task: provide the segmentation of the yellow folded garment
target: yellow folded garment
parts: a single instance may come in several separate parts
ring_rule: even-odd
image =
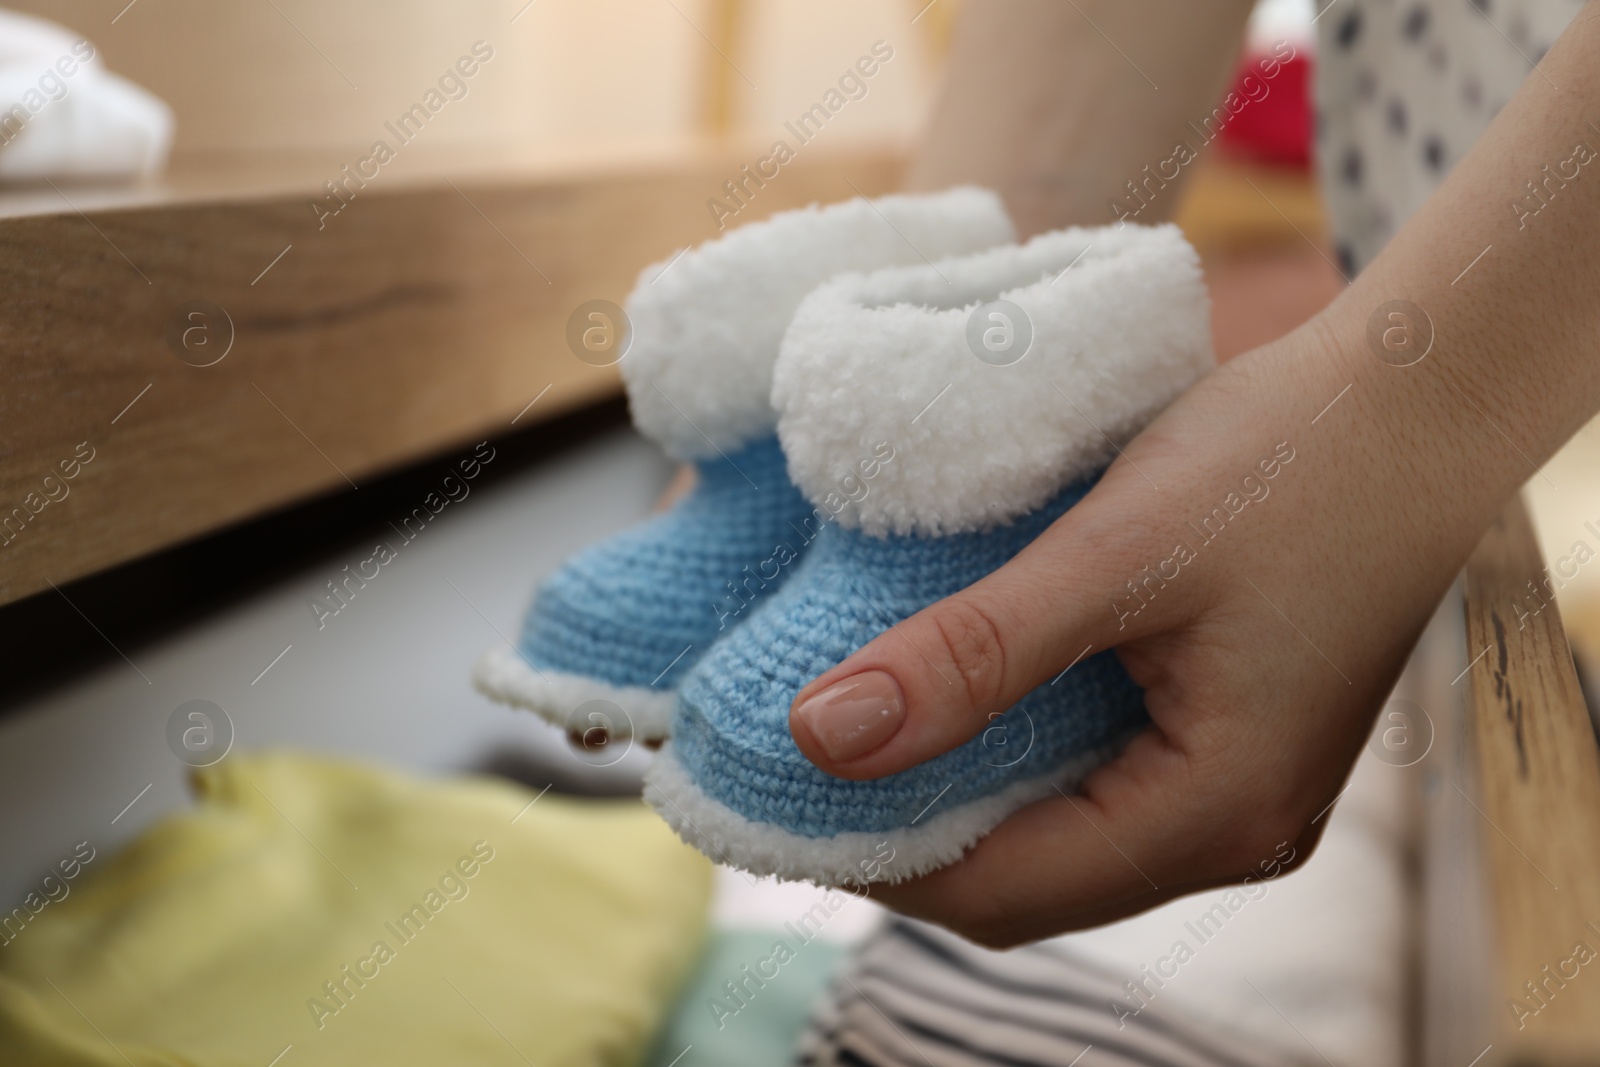
[[[709,865],[638,802],[571,800],[492,780],[419,781],[389,772],[300,755],[235,756],[194,776],[199,806],[156,825],[118,855],[86,865],[65,898],[51,903],[0,947],[0,1063],[10,1067],[311,1067],[315,1065],[630,1065],[637,1062],[703,943],[711,881]]]

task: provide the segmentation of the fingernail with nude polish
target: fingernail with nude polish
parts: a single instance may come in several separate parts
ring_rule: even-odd
[[[808,698],[795,709],[794,715],[803,722],[830,760],[837,762],[850,761],[877,749],[898,732],[905,719],[904,699],[896,680],[886,672],[874,670],[855,675],[834,684]]]

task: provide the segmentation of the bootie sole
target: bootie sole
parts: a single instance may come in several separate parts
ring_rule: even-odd
[[[929,806],[907,826],[879,831],[848,831],[825,837],[809,837],[772,824],[750,820],[701,790],[674,752],[670,741],[661,748],[645,777],[644,798],[683,838],[713,861],[739,868],[753,875],[825,885],[850,887],[904,881],[954,863],[973,845],[1019,808],[1050,796],[1071,794],[1088,774],[1115,755],[1130,736],[1079,754],[1047,774],[1017,781],[995,793],[940,811],[940,794],[930,797]]]

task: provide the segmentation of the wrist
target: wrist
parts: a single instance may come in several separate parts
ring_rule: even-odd
[[[1413,491],[1430,500],[1445,518],[1480,532],[1504,504],[1600,407],[1600,363],[1590,358],[1583,338],[1565,335],[1558,322],[1530,322],[1526,308],[1474,297],[1399,256],[1377,261],[1307,326],[1331,376],[1351,385],[1346,398],[1369,424],[1359,432],[1389,458],[1395,472],[1413,481]]]
[[[1514,436],[1509,442],[1490,423],[1504,427],[1504,419],[1486,411],[1467,380],[1441,354],[1437,323],[1430,349],[1426,309],[1385,306],[1397,299],[1363,278],[1330,306],[1282,340],[1241,358],[1242,370],[1259,380],[1256,421],[1273,426],[1272,437],[1288,441],[1300,457],[1296,484],[1283,486],[1285,527],[1297,527],[1318,546],[1323,558],[1307,562],[1307,576],[1333,563],[1367,573],[1389,570],[1385,595],[1430,597],[1452,577],[1507,497],[1537,472],[1526,442]]]

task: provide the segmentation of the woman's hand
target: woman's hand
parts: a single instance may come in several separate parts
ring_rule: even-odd
[[[1289,841],[1301,858],[1320,824],[1312,821],[1333,800],[1408,652],[1460,560],[1416,539],[1417,524],[1438,525],[1437,504],[1410,487],[1399,512],[1373,473],[1393,468],[1398,435],[1378,425],[1354,387],[1324,412],[1350,378],[1302,373],[1314,334],[1307,331],[1226,365],[1196,386],[1126,449],[1094,490],[1009,565],[956,596],[933,605],[812,683],[797,699],[790,723],[798,745],[819,767],[849,779],[872,778],[906,769],[965,742],[1031,690],[1089,654],[1113,647],[1145,693],[1154,726],[1084,784],[1082,797],[1052,797],[1020,812],[979,843],[963,862],[910,883],[875,890],[881,900],[990,944],[1010,944],[1116,917],[1217,882],[1241,878]],[[829,761],[803,705],[823,688],[867,670],[908,712],[899,733],[860,759]]]
[[[1350,294],[1296,333],[1227,364],[1194,387],[1126,448],[1090,495],[1005,568],[908,620],[808,686],[796,700],[790,723],[798,745],[815,764],[844,778],[868,779],[900,771],[955,747],[984,730],[994,716],[1089,653],[1113,647],[1145,694],[1153,726],[1083,785],[1082,795],[1052,797],[1019,812],[976,846],[962,862],[912,882],[874,889],[892,907],[943,923],[982,943],[1007,945],[1118,917],[1205,887],[1241,879],[1291,846],[1304,860],[1416,638],[1488,521],[1518,482],[1522,460],[1459,398],[1444,359],[1397,368],[1366,349],[1361,299]],[[880,747],[843,763],[828,758],[804,704],[823,689],[865,672],[906,710],[902,727]]]
[[[1003,945],[1110,920],[1191,891],[1240,879],[1290,843],[1303,861],[1423,623],[1504,501],[1600,407],[1600,170],[1600,127],[1600,8],[1591,5],[1574,22],[1443,185],[1331,307],[1289,336],[1230,362],[1196,385],[1125,449],[1095,490],[1005,568],[897,626],[804,689],[790,712],[795,741],[819,768],[861,780],[898,772],[962,744],[1027,693],[1089,653],[1113,647],[1145,693],[1153,726],[1084,783],[1082,796],[1050,798],[1017,812],[954,866],[878,891],[881,900],[990,944]],[[821,745],[830,733],[807,701],[844,679],[884,687],[905,711],[899,729],[872,750],[833,761]],[[1553,167],[1569,175],[1535,214],[1528,189]]]

